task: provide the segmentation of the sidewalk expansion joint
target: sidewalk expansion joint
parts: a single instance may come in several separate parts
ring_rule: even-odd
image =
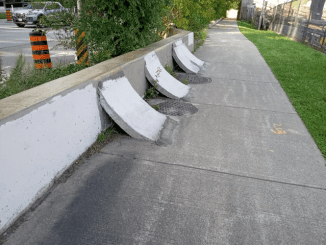
[[[204,103],[200,103],[193,101],[190,102],[194,105],[202,105],[215,106],[230,107],[230,108],[245,109],[259,111],[273,112],[278,113],[289,114],[293,115],[297,115],[297,113],[295,112],[286,112],[278,111],[263,109],[259,109],[244,107],[233,106],[225,105],[219,104],[221,105],[215,104]]]
[[[157,161],[146,159],[134,157],[125,156],[120,154],[118,155],[101,151],[100,152],[100,153],[117,157],[125,158],[133,160],[140,160],[155,163],[167,165],[180,167],[183,168],[197,170],[214,173],[218,173],[220,174],[238,177],[247,179],[251,179],[266,182],[275,183],[280,184],[306,188],[318,190],[322,190],[326,191],[326,188],[315,186],[300,184],[293,183],[275,180],[261,178],[250,176],[243,175],[215,170],[208,169],[190,166],[188,166],[180,164],[169,163],[160,161]]]
[[[267,82],[255,81],[251,80],[239,79],[228,78],[218,77],[214,77],[213,79],[225,80],[240,81],[238,82],[243,81],[251,83],[255,83],[268,84],[278,84],[280,85],[279,81],[275,82]],[[220,63],[222,63],[221,61]],[[224,62],[223,64],[225,64]]]

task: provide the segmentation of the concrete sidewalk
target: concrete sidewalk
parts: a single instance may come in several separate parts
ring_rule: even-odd
[[[326,244],[326,175],[325,160],[273,74],[254,45],[239,32],[236,21],[224,21],[208,30],[208,37],[204,44],[194,55],[209,63],[205,76],[212,77],[212,83],[192,85],[196,96],[192,102],[199,110],[195,115],[174,118],[179,124],[174,136],[174,144],[164,147],[123,136],[103,148],[101,153],[93,156],[64,183],[57,186],[18,229],[10,236],[5,244],[61,244],[223,244]]]

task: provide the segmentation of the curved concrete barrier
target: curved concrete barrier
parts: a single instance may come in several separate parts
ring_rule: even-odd
[[[147,78],[151,84],[157,86],[157,90],[166,96],[173,99],[180,99],[188,94],[190,90],[188,86],[183,84],[167,72],[161,64],[154,50],[144,57],[145,61],[145,73]]]
[[[118,73],[99,83],[100,104],[113,120],[124,130],[131,136],[138,139],[142,139],[154,141],[158,140],[161,131],[167,119],[167,117],[154,109],[143,100],[132,87],[127,79],[122,72],[118,72]]]
[[[203,67],[205,63],[192,54],[184,44],[181,40],[177,40],[173,45],[173,57],[181,68],[188,73],[198,73]]]

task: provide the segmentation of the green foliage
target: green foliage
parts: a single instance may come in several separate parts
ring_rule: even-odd
[[[114,134],[115,132],[116,134],[116,132],[113,127],[112,125],[111,127],[110,127],[106,130],[102,132],[98,135],[97,142],[102,143],[106,141],[108,137]]]
[[[186,79],[185,79],[181,82],[186,85],[188,84],[188,80]]]
[[[206,38],[207,34],[207,29],[205,28],[200,31],[198,32],[195,32],[194,37],[195,35],[195,40],[198,40],[198,43],[195,45],[193,53],[203,44]]]
[[[6,19],[6,13],[0,13],[0,19]]]
[[[178,28],[192,31],[196,33],[200,32],[211,20],[217,19],[222,17],[226,17],[226,11],[232,8],[236,9],[238,6],[240,0],[227,0],[229,1],[221,0],[173,0],[174,8],[177,9],[173,12],[178,13],[175,18],[174,21]]]
[[[154,109],[158,111],[159,109],[159,105],[156,105],[152,106]]]
[[[166,71],[174,77],[176,77],[176,73],[173,71],[173,67],[168,65],[167,63],[164,68],[165,68]]]
[[[39,1],[35,1],[32,3],[31,4],[33,7],[33,9],[43,9],[45,7],[45,3],[42,2],[38,0]]]
[[[150,87],[150,88],[146,90],[145,95],[144,93],[145,98],[151,99],[152,98],[156,98],[158,96],[159,92],[157,90],[157,85],[156,85],[158,81],[158,77],[159,77],[162,70],[159,67],[156,72],[156,80],[151,83],[153,83],[153,87]]]
[[[117,56],[130,51],[143,47],[160,39],[158,33],[164,29],[162,22],[163,10],[168,2],[167,0],[117,0],[113,1],[101,0],[86,0],[83,2],[81,14],[79,21],[73,24],[74,28],[86,32],[86,41],[87,41],[91,50],[106,50],[113,56]]]
[[[144,98],[151,99],[156,98],[158,95],[159,94],[155,87],[150,87],[152,88],[147,89],[144,95],[146,97]]]
[[[63,27],[67,27],[71,25],[72,23],[77,21],[77,17],[72,11],[66,12],[67,11],[62,11],[56,13],[47,15],[42,17],[40,20],[40,26],[42,26],[50,28],[55,30],[59,30],[63,28]]]
[[[84,66],[80,66],[76,64],[70,64],[66,66],[60,66],[55,68],[38,70],[33,68],[33,64],[27,65],[24,57],[21,53],[17,58],[15,67],[13,69],[9,78],[4,78],[4,83],[0,83],[0,99],[2,99],[26,90],[56,79],[76,72],[85,68]]]
[[[279,35],[271,31],[266,31],[262,32],[257,30],[247,23],[239,21],[238,23],[240,31],[252,42],[256,45],[261,54],[286,93],[289,99],[314,139],[322,154],[326,157],[326,82],[326,74],[325,70],[326,60],[326,56],[322,53],[315,50],[301,43],[294,41],[287,37]]]

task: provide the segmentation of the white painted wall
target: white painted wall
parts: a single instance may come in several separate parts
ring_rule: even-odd
[[[38,192],[49,185],[55,176],[59,174],[85,151],[96,139],[101,130],[101,124],[97,99],[96,89],[91,84],[83,89],[75,90],[64,96],[56,96],[50,102],[43,105],[18,119],[6,123],[0,126],[0,221],[0,230],[6,224],[16,218],[16,216],[30,204],[36,196]]]

